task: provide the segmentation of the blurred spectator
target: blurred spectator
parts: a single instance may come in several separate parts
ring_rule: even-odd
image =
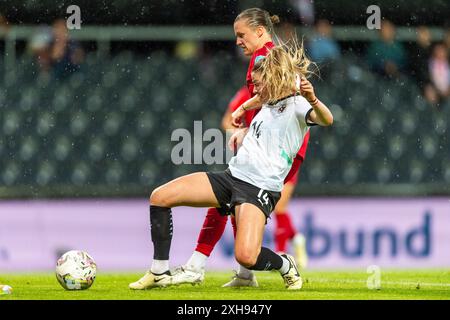
[[[0,39],[7,39],[7,37],[11,27],[11,25],[4,15],[3,16],[0,12]],[[5,49],[5,41],[2,41],[0,44],[0,53],[3,53]]]
[[[383,75],[390,77],[394,77],[398,76],[400,71],[406,66],[406,60],[405,49],[401,43],[395,40],[395,36],[396,32],[395,27],[389,20],[383,20],[380,32],[380,39],[370,44],[367,55],[367,61],[373,70]]]
[[[10,28],[10,24],[6,18],[1,13],[0,15],[0,35],[5,35],[9,32]]]
[[[84,52],[79,43],[69,38],[69,33],[64,19],[57,19],[53,25],[53,37],[54,37],[51,49],[51,58],[53,62],[53,71],[56,79],[62,79],[79,69],[84,59]]]
[[[181,41],[176,44],[175,49],[175,56],[180,59],[185,60],[189,60],[194,59],[198,57],[200,53],[200,45],[198,42],[185,40],[186,41]]]
[[[32,54],[35,59],[38,66],[40,76],[49,76],[50,74],[52,62],[51,55],[51,51],[52,35],[51,28],[47,27],[39,27],[33,34],[28,44],[28,47]]]
[[[448,28],[444,36],[444,42],[448,50],[450,50],[450,28]]]
[[[301,22],[306,26],[311,26],[314,24],[315,18],[315,13],[314,4],[313,0],[290,0],[290,2],[296,9],[299,15],[300,19]]]
[[[428,72],[428,62],[431,52],[431,36],[430,32],[428,28],[424,26],[421,26],[416,29],[416,36],[417,34],[416,42],[412,45],[410,49],[409,62],[409,66],[411,71],[411,75],[415,78],[420,88],[424,88],[429,81]]]
[[[328,62],[333,61],[339,58],[341,54],[339,45],[332,37],[332,27],[328,20],[322,19],[317,21],[314,32],[308,43],[309,54],[313,61],[320,63]]]
[[[428,67],[429,72],[430,84],[426,88],[425,92],[425,96],[429,102],[437,104],[449,97],[450,93],[450,70],[448,58],[448,50],[446,46],[442,43],[438,43],[433,47],[432,54],[429,60]]]

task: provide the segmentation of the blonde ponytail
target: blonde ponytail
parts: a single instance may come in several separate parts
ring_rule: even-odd
[[[268,103],[272,103],[288,95],[298,91],[298,77],[308,77],[315,72],[311,71],[310,67],[315,64],[306,56],[303,44],[294,39],[271,49],[266,57],[260,60],[254,65],[253,72],[261,72],[261,81],[263,85],[262,96],[262,100]]]

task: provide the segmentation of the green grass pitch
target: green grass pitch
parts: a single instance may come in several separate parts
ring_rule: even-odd
[[[408,299],[450,299],[450,270],[416,270],[400,271],[396,270],[382,271],[381,276],[381,286],[380,290],[367,288],[367,280],[370,275],[363,271],[321,271],[309,270],[302,273],[304,284],[302,290],[290,292],[285,289],[281,278],[277,272],[257,272],[259,288],[221,288],[221,285],[230,279],[231,272],[207,272],[204,283],[198,286],[186,285],[161,289],[155,289],[143,291],[133,291],[128,289],[128,284],[138,279],[143,274],[123,273],[98,273],[94,284],[90,289],[83,291],[67,291],[62,288],[57,281],[54,274],[49,273],[41,274],[0,274],[0,283],[12,286],[14,291],[9,295],[0,295],[0,300],[38,300],[42,299],[59,300],[124,300],[128,299],[137,300],[143,299],[154,300],[158,299],[169,300],[213,299],[228,300],[264,300],[343,299]]]

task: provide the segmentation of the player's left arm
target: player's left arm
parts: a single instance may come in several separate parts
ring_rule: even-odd
[[[238,152],[237,151],[240,147],[247,133],[249,128],[247,127],[245,128],[240,128],[236,129],[232,136],[231,135],[230,139],[228,143],[228,147],[234,152]]]
[[[309,114],[309,119],[306,119],[312,122],[321,126],[328,126],[332,125],[333,121],[333,116],[331,112],[328,107],[317,98],[314,91],[314,87],[312,85],[307,79],[303,77],[300,83],[300,91],[303,97],[305,97],[313,109]]]

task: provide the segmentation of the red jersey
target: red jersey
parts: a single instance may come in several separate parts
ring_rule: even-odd
[[[251,75],[255,62],[255,60],[259,57],[264,57],[268,54],[269,50],[273,48],[274,46],[273,42],[266,42],[263,47],[255,51],[252,55],[249,64],[246,77],[246,84],[251,97],[255,95],[253,89],[254,91],[254,87]],[[248,118],[253,119],[260,109],[254,109],[246,112],[246,119]],[[248,113],[249,115],[248,117],[247,115]]]
[[[230,102],[228,106],[228,110],[232,113],[233,112],[246,101],[251,98],[250,94],[248,90],[247,86],[243,86],[234,96]],[[245,112],[245,125],[248,126],[250,125],[251,121],[253,118],[253,113],[247,112]]]
[[[264,57],[268,54],[269,50],[273,48],[274,46],[273,42],[266,42],[263,47],[257,50],[252,54],[247,72],[246,79],[247,86],[251,96],[252,97],[255,95],[253,91],[254,87],[251,75],[255,62],[258,56]]]

